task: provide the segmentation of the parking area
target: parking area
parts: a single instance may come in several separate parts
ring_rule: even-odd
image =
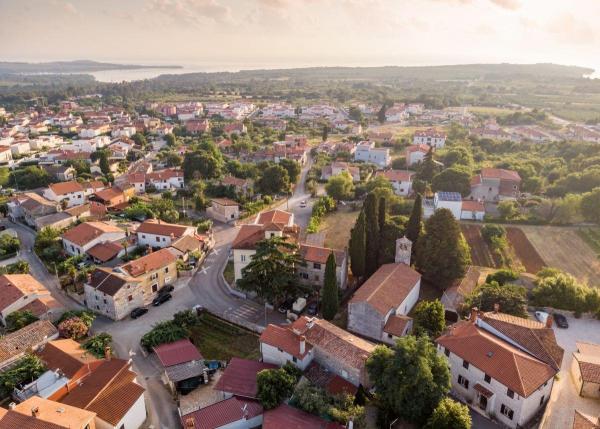
[[[592,318],[583,318],[578,319],[567,316],[569,329],[554,328],[558,344],[565,350],[559,378],[555,383],[542,424],[540,429],[571,428],[575,409],[587,414],[594,416],[600,415],[600,400],[580,397],[571,376],[570,368],[577,341],[600,344],[600,321]]]

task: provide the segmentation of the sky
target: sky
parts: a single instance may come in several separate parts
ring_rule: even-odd
[[[33,62],[82,59],[149,64],[177,64],[182,65],[211,64],[236,64],[240,68],[352,65],[368,66],[391,65],[424,65],[509,62],[516,63],[552,62],[600,68],[600,27],[596,22],[600,12],[600,0],[0,0],[0,60]]]

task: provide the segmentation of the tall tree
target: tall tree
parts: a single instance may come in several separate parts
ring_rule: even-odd
[[[475,306],[484,311],[489,311],[493,310],[495,305],[498,304],[502,313],[510,314],[520,317],[527,317],[527,313],[526,309],[527,303],[526,291],[524,287],[513,284],[508,284],[500,285],[497,281],[491,280],[476,288],[471,294],[469,294],[465,299],[463,306],[463,312],[465,313]]]
[[[379,402],[387,413],[418,424],[423,424],[450,389],[450,373],[444,357],[437,354],[436,348],[427,337],[406,336],[399,339],[394,347],[378,346],[368,359],[366,365],[370,379],[375,385]]]
[[[352,178],[348,172],[343,172],[343,173],[336,175],[330,177],[325,187],[327,194],[337,201],[353,199],[355,190]]]
[[[265,194],[275,194],[288,192],[290,187],[290,182],[288,173],[286,169],[278,165],[272,165],[264,170],[262,176],[258,181],[258,186],[261,192]]]
[[[296,161],[291,159],[280,159],[279,165],[285,169],[288,173],[290,183],[297,183],[298,179],[301,172],[301,168],[300,163]]]
[[[327,259],[324,277],[324,283],[322,297],[322,313],[325,320],[332,320],[335,316],[339,308],[338,293],[335,256],[331,252]]]
[[[437,210],[427,221],[425,225],[425,231],[418,240],[416,248],[416,265],[425,278],[442,289],[449,287],[453,282],[463,277],[471,261],[469,248],[462,234],[458,223],[450,210],[442,208]]]
[[[380,235],[380,243],[381,241],[381,233],[385,227],[387,211],[386,202],[386,198],[383,196],[379,198],[378,211],[378,228]]]
[[[471,429],[472,425],[472,421],[468,407],[450,398],[444,398],[439,403],[428,420],[424,428],[427,429]]]
[[[374,193],[370,193],[366,198],[363,209],[365,213],[365,229],[366,241],[365,264],[365,274],[368,278],[378,269],[379,237],[378,203],[377,197]]]
[[[417,175],[418,179],[428,183],[432,183],[431,182],[436,172],[436,165],[434,161],[433,154],[433,147],[430,148],[419,168]]]
[[[432,339],[434,339],[441,335],[442,332],[445,328],[445,310],[440,300],[437,299],[433,301],[421,301],[416,307],[414,316],[415,332],[420,335],[423,334],[427,334]]]
[[[361,211],[353,228],[351,234],[349,246],[349,250],[352,274],[359,279],[365,275],[365,258],[366,246],[365,223],[365,218],[364,211]]]
[[[322,136],[322,141],[326,141],[328,137],[329,133],[329,129],[328,125],[324,125],[323,127]]]
[[[423,216],[422,199],[421,194],[417,194],[414,203],[411,214],[407,223],[406,228],[406,236],[413,244],[413,250],[415,249],[417,241],[421,233],[422,229],[422,214]]]
[[[441,191],[452,192],[456,192],[460,193],[462,197],[468,196],[471,191],[471,187],[470,183],[471,179],[471,172],[467,167],[461,166],[454,166],[446,169],[435,175],[432,180],[432,191],[437,192]]]
[[[260,297],[273,304],[278,304],[285,299],[296,294],[299,288],[295,269],[300,262],[297,245],[289,242],[283,237],[272,237],[272,238],[260,241],[256,247],[256,252],[252,257],[251,261],[242,271],[242,278],[237,281],[238,287],[243,290],[254,292]]]

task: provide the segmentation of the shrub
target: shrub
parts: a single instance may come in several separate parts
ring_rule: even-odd
[[[62,337],[76,340],[84,337],[88,332],[89,328],[83,320],[78,317],[74,317],[64,320],[58,324],[58,328],[59,332]]]
[[[283,400],[292,394],[296,381],[295,377],[289,374],[283,367],[279,369],[268,369],[260,371],[257,375],[257,383],[258,389],[257,398],[261,403],[265,409],[272,409],[280,405]]]
[[[111,344],[112,340],[112,336],[107,333],[100,333],[90,338],[85,342],[83,344],[83,348],[89,351],[97,357],[100,358],[104,357],[105,353],[105,348]]]
[[[188,337],[188,332],[183,326],[179,325],[172,320],[160,322],[153,327],[151,331],[142,336],[141,340],[141,344],[146,350],[150,351],[155,347],[161,344],[173,342]]]
[[[69,310],[61,315],[60,319],[58,320],[58,324],[68,319],[74,318],[74,317],[78,318],[83,321],[88,328],[90,328],[92,324],[96,317],[94,313],[88,310]]]
[[[36,355],[30,354],[26,354],[23,358],[19,360],[7,370],[0,373],[0,396],[5,397],[9,396],[15,387],[21,384],[33,381],[46,371],[46,368],[41,360]]]
[[[500,285],[503,285],[509,282],[514,281],[519,279],[519,274],[511,269],[500,269],[494,273],[490,274],[486,277],[486,283],[496,282]]]
[[[551,271],[547,270],[539,273],[536,281],[536,285],[531,292],[531,300],[535,305],[545,306],[574,312],[580,316],[583,312],[597,312],[600,308],[600,294],[597,289],[591,288],[577,282],[573,276],[565,273],[561,273],[550,275]]]
[[[38,319],[31,311],[27,310],[23,311],[19,310],[11,313],[7,316],[5,320],[8,331],[12,332],[20,329],[38,320]]]

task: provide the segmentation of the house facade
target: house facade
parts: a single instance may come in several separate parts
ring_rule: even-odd
[[[429,146],[437,149],[442,148],[445,146],[446,139],[447,137],[445,133],[431,129],[416,131],[413,137],[413,144],[416,145],[425,144]]]
[[[77,182],[71,181],[69,182],[61,182],[49,185],[45,191],[43,196],[47,199],[55,202],[62,205],[64,200],[67,208],[79,205],[84,204],[86,200],[83,187]]]
[[[207,215],[211,218],[218,221],[225,223],[231,222],[239,219],[240,214],[239,205],[237,202],[228,198],[215,198],[211,200],[211,206],[207,210]]]
[[[137,229],[136,232],[139,246],[146,246],[154,248],[163,248],[171,246],[174,241],[186,235],[194,235],[196,231],[196,227],[185,225],[172,224],[153,219],[145,220]]]
[[[333,253],[336,264],[336,279],[338,288],[345,289],[347,285],[348,271],[348,258],[345,250],[336,250],[328,248],[306,244],[300,244],[300,256],[304,263],[297,267],[297,272],[302,284],[310,285],[317,288],[323,287],[324,283],[325,271],[327,260],[330,254]]]
[[[521,178],[517,171],[494,168],[483,168],[480,173],[472,178],[471,183],[471,192],[470,199],[480,201],[492,201],[513,200],[519,197]]]
[[[375,143],[373,142],[364,141],[359,143],[356,147],[356,152],[355,150],[354,157],[355,161],[361,161],[371,163],[376,165],[381,168],[388,167],[391,163],[391,158],[389,149],[385,148],[379,148],[375,147]]]
[[[412,187],[414,172],[406,170],[395,170],[391,170],[381,171],[376,172],[376,176],[382,176],[388,179],[391,183],[393,187],[395,194],[401,196],[409,196],[412,192]]]

